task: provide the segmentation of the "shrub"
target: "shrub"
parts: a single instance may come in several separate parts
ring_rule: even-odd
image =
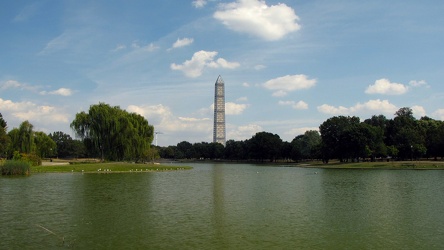
[[[27,154],[25,153],[20,153],[17,151],[15,151],[12,159],[18,161],[25,161],[29,162],[32,166],[40,166],[42,163],[41,158],[37,155],[34,153]]]
[[[31,163],[27,161],[17,160],[8,160],[2,163],[0,167],[2,176],[3,175],[29,175],[30,171]]]
[[[40,157],[37,155],[33,153],[29,154],[22,154],[22,159],[23,161],[27,161],[33,166],[38,166],[42,165],[42,161]]]

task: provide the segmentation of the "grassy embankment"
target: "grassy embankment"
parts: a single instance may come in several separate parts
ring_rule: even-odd
[[[142,164],[122,162],[105,162],[105,163],[86,161],[71,161],[71,162],[60,160],[55,160],[51,162],[44,161],[42,166],[35,166],[31,167],[31,173],[42,172],[52,172],[56,173],[65,172],[90,173],[129,173],[156,172],[171,171],[182,170],[187,170],[192,169],[192,167],[184,166],[175,166],[155,164]]]
[[[440,170],[444,170],[444,161],[438,161],[422,160],[420,161],[407,161],[373,162],[352,162],[342,163],[337,161],[333,161],[328,164],[324,164],[321,162],[311,162],[307,164],[303,164],[304,167],[332,168],[349,169],[406,169],[429,170],[434,170],[438,169]]]

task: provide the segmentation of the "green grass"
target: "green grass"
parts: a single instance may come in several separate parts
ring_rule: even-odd
[[[336,162],[332,162],[328,164],[324,164],[320,162],[312,163],[307,166],[309,167],[332,168],[355,169],[420,169],[424,170],[429,169],[444,169],[444,161],[392,161],[390,162],[356,162],[352,163],[350,162],[346,163]]]
[[[165,171],[188,170],[193,168],[186,166],[175,166],[152,164],[141,164],[118,162],[110,162],[108,163],[80,163],[65,165],[49,165],[37,166],[31,167],[31,172],[49,172],[60,173],[65,172],[88,173],[119,173],[126,172],[130,173],[135,172],[158,172]]]

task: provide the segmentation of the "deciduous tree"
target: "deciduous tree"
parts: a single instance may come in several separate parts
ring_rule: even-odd
[[[109,160],[141,160],[147,152],[153,139],[154,128],[150,125],[146,119],[139,115],[134,113],[129,113],[117,106],[113,107],[104,103],[100,103],[97,105],[91,105],[88,113],[83,112],[78,113],[71,124],[71,128],[75,131],[78,136],[84,140],[87,147],[92,150],[100,152],[102,161],[106,159]]]

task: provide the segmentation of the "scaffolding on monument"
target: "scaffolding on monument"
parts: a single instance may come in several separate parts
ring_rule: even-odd
[[[225,147],[226,139],[225,115],[225,97],[224,82],[221,76],[219,75],[216,81],[215,86],[214,109],[214,119],[213,138],[213,142],[222,143]]]

